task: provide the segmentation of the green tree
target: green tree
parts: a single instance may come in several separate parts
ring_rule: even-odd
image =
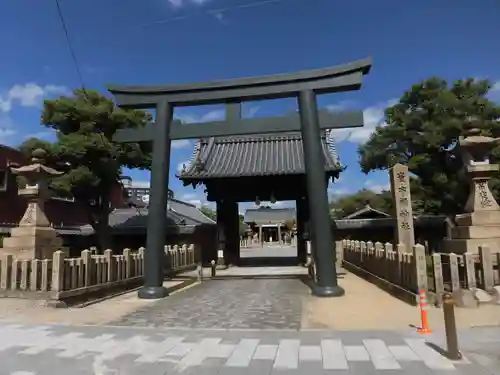
[[[368,205],[375,209],[391,214],[393,205],[391,193],[388,191],[383,191],[380,193],[376,193],[370,190],[364,189],[353,194],[331,199],[329,205],[332,218],[336,219],[340,219],[361,209]]]
[[[112,209],[110,199],[112,193],[120,182],[122,167],[144,169],[149,169],[151,164],[151,149],[149,144],[129,143],[125,144],[113,142],[111,137],[120,129],[141,127],[151,121],[151,115],[141,110],[125,110],[116,106],[113,101],[96,92],[78,89],[73,91],[73,95],[45,101],[40,124],[56,131],[57,140],[53,143],[37,139],[29,139],[20,146],[20,150],[28,157],[34,149],[41,148],[47,151],[47,163],[67,173],[52,180],[50,186],[60,194],[73,197],[76,203],[82,205],[86,210],[89,221],[96,233],[98,243],[101,249],[112,247],[108,225],[110,213]]]
[[[217,220],[217,216],[216,211],[206,206],[200,206],[200,211],[206,216],[215,221]],[[244,224],[244,215],[238,214],[239,220],[239,234],[240,236],[244,236],[249,227],[245,222]]]
[[[468,79],[455,81],[451,84],[444,80],[436,78],[431,78],[414,86],[402,95],[398,103],[386,109],[385,114],[387,126],[379,126],[364,145],[359,147],[360,163],[362,170],[366,173],[375,170],[385,170],[397,163],[408,165],[410,172],[415,175],[411,182],[414,205],[417,209],[428,213],[453,215],[462,212],[468,193],[468,187],[462,161],[455,145],[462,134],[470,117],[475,118],[483,134],[496,137],[500,136],[500,108],[486,97],[492,85],[489,81]],[[499,196],[499,182],[496,178],[491,185],[494,195]],[[500,160],[500,146],[492,152],[491,160]]]
[[[215,210],[211,209],[207,206],[204,206],[204,205],[200,207],[200,211],[206,216],[211,219],[215,221],[217,220],[217,215]]]

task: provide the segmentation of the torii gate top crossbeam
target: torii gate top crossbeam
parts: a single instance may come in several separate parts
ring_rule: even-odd
[[[153,108],[159,102],[164,100],[175,106],[182,106],[227,103],[233,101],[239,102],[251,100],[262,100],[297,96],[299,92],[311,90],[318,94],[355,90],[360,89],[363,75],[368,73],[371,67],[371,59],[368,58],[351,63],[327,68],[291,73],[257,77],[245,78],[194,84],[155,86],[133,86],[111,85],[107,89],[114,95],[119,105],[123,107],[134,108]]]

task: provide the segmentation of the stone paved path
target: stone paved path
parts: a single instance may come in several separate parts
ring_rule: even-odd
[[[154,302],[138,310],[111,324],[129,326],[205,328],[276,329],[300,329],[303,306],[303,299],[310,294],[309,288],[297,278],[280,278],[278,279],[258,279],[210,280],[179,293],[174,294],[162,300]]]
[[[424,339],[407,333],[383,332],[358,332],[262,330],[251,331],[219,330],[163,330],[142,328],[45,326],[26,326],[3,323],[0,327],[0,374],[73,375],[131,375],[186,374],[269,375],[328,374],[332,375],[409,374],[415,375],[446,374],[468,374],[481,375],[494,373],[466,358],[459,362],[449,361],[427,346]]]

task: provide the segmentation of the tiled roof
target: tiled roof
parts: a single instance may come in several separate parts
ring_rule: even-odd
[[[234,137],[214,137],[200,140],[196,145],[191,160],[179,174],[179,178],[184,181],[214,178],[252,176],[262,176],[296,174],[305,174],[304,157],[300,132],[285,133],[250,135]],[[322,137],[323,153],[325,157],[325,172],[338,172],[343,169],[337,154],[333,138],[329,132],[324,132]]]
[[[177,228],[183,232],[188,232],[198,225],[215,224],[215,221],[207,217],[192,204],[174,199],[168,199],[167,226]],[[144,229],[147,227],[148,209],[139,207],[116,209],[111,212],[109,218],[109,225],[116,231],[136,229]],[[91,225],[87,225],[82,227],[85,234],[92,234],[93,232]]]
[[[370,205],[366,205],[365,207],[342,218],[343,219],[352,219],[373,218],[380,217],[378,218],[390,217],[390,215],[382,211],[372,208]]]
[[[295,209],[291,208],[278,208],[278,209],[267,207],[261,207],[257,209],[247,209],[244,216],[244,222],[249,223],[263,224],[283,222],[295,219],[296,215]]]

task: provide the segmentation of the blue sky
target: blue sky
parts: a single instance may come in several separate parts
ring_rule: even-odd
[[[111,83],[138,84],[181,83],[287,72],[335,65],[371,56],[373,67],[360,91],[321,97],[318,105],[335,109],[364,109],[366,128],[336,134],[342,163],[349,167],[330,191],[340,193],[353,192],[364,187],[378,190],[388,185],[387,172],[372,173],[366,176],[360,172],[356,150],[377,124],[383,123],[383,109],[413,84],[432,75],[452,80],[467,77],[486,78],[500,82],[500,51],[498,47],[500,4],[497,0],[452,0],[407,2],[388,0],[379,1],[303,0],[262,1],[240,0],[61,0],[61,4],[86,87],[105,91],[105,85]],[[33,135],[51,139],[52,135],[39,125],[40,106],[43,98],[63,93],[81,84],[71,58],[53,0],[3,0],[0,18],[4,36],[0,56],[0,143],[14,146]],[[173,145],[170,186],[179,198],[198,203],[205,201],[202,189],[184,188],[174,176],[180,166],[188,160],[192,152],[193,141],[180,141]],[[296,108],[293,99],[264,103],[245,103],[245,116],[264,116],[284,114]],[[189,121],[201,121],[221,117],[223,107],[211,106],[204,108],[184,108],[174,114]],[[146,172],[129,171],[135,182],[150,179]],[[500,83],[491,97],[500,98]]]

